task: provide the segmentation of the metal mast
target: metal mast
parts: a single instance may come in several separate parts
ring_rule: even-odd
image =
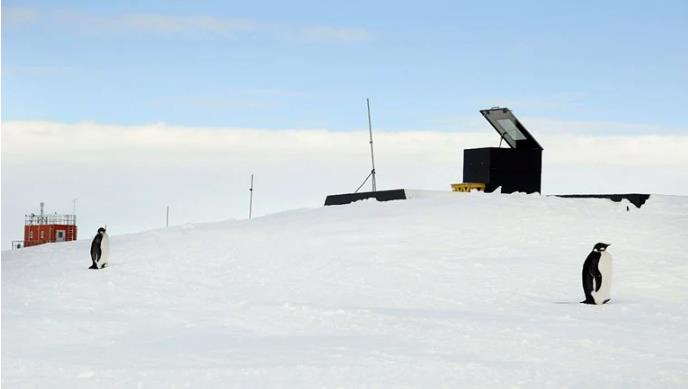
[[[371,154],[372,168],[371,172],[372,178],[372,191],[375,192],[376,190],[376,175],[374,155],[373,144],[372,128],[371,119],[369,99],[366,99],[367,105],[368,118],[369,126],[370,144]]]
[[[78,198],[74,198],[73,201],[73,210],[74,220],[74,224],[76,224],[76,205]]]
[[[250,193],[250,197],[249,214],[249,220],[251,219],[252,215],[252,206],[253,188],[253,184],[254,176],[255,175],[251,174],[251,178],[250,189],[249,188]]]

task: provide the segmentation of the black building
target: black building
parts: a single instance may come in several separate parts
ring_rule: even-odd
[[[464,150],[463,181],[467,183],[485,183],[485,192],[491,192],[500,187],[502,193],[523,192],[528,193],[541,192],[542,153],[543,149],[535,139],[519,121],[508,108],[497,108],[481,110],[482,114],[500,135],[500,146],[504,140],[510,148],[490,147]]]

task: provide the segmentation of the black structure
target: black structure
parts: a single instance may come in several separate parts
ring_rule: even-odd
[[[500,135],[500,145],[504,140],[511,148],[492,147],[464,150],[463,181],[467,183],[485,183],[485,192],[491,192],[500,187],[503,193],[521,192],[532,193],[541,191],[542,153],[543,149],[535,139],[517,119],[509,109],[498,107],[479,111]]]
[[[650,194],[643,194],[634,193],[630,194],[583,194],[561,195],[556,195],[557,197],[568,198],[600,198],[607,199],[611,200],[615,202],[619,202],[623,199],[626,199],[638,208],[639,208],[650,198]]]
[[[325,206],[348,204],[356,201],[370,198],[374,198],[379,201],[402,200],[406,200],[406,195],[404,189],[398,189],[394,190],[390,190],[369,192],[361,192],[330,195],[326,196]]]

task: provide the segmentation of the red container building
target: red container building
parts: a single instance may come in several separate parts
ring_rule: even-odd
[[[77,236],[76,215],[61,215],[59,214],[45,215],[43,211],[43,203],[41,203],[41,213],[38,215],[34,214],[26,215],[25,219],[24,238],[23,246],[26,247],[52,242],[60,242],[76,240]]]

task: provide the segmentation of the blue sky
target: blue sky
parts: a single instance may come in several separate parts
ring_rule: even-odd
[[[340,131],[366,126],[361,107],[367,96],[372,100],[376,127],[394,130],[421,129],[460,131],[461,118],[479,118],[477,110],[496,105],[509,106],[520,115],[572,120],[638,123],[672,128],[680,124],[677,116],[688,104],[688,1],[600,1],[438,2],[266,2],[120,1],[114,2],[4,1],[2,32],[2,120],[50,120],[66,122],[91,121],[119,124],[164,122],[175,125],[223,126],[279,129],[298,128],[324,128]]]

